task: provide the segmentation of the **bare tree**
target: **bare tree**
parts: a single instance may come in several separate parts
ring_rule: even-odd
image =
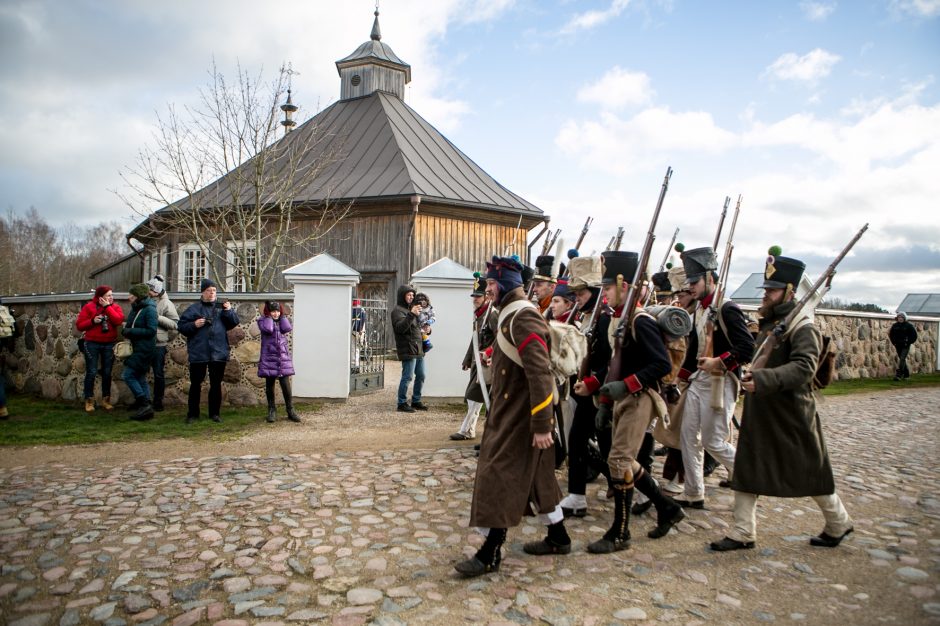
[[[292,257],[287,251],[306,251],[349,213],[350,205],[333,203],[329,187],[329,172],[339,163],[344,151],[343,136],[325,132],[312,120],[278,140],[281,131],[280,116],[292,70],[282,67],[273,82],[265,83],[260,72],[254,77],[238,66],[236,82],[230,83],[213,63],[208,85],[200,90],[201,106],[178,109],[170,104],[165,115],[158,115],[153,144],[140,149],[136,163],[121,174],[129,190],[116,192],[134,212],[146,219],[134,235],[146,245],[174,232],[181,242],[197,243],[208,262],[210,273],[217,281],[232,278],[247,291],[266,291]],[[316,188],[317,202],[302,201]]]

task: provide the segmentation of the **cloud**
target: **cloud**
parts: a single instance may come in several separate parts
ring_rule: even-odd
[[[783,80],[814,82],[829,75],[834,65],[841,60],[841,57],[820,48],[817,48],[800,57],[795,53],[787,53],[780,56],[769,66],[764,70],[764,75]]]
[[[835,10],[837,6],[835,2],[824,2],[804,1],[799,4],[805,18],[811,21],[818,22],[825,21]]]
[[[469,7],[461,11],[462,15],[455,16],[466,23],[473,23],[490,21],[501,15],[515,4],[515,0],[472,0]]]
[[[610,20],[619,16],[627,7],[630,3],[630,0],[611,0],[610,6],[604,10],[592,10],[583,12],[572,16],[566,24],[561,29],[561,34],[572,34],[579,31],[591,29],[601,25]]]
[[[894,12],[910,15],[915,17],[932,18],[940,15],[940,0],[891,0],[891,8]]]
[[[655,94],[650,84],[650,79],[648,75],[642,72],[633,72],[614,66],[603,75],[597,82],[584,86],[578,91],[577,98],[580,102],[596,103],[607,108],[618,108],[628,105],[648,104]]]

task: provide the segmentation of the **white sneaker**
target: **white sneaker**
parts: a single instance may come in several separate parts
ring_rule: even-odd
[[[684,490],[684,486],[674,479],[662,487],[662,490],[675,494],[681,494]]]
[[[571,509],[583,509],[587,507],[586,496],[582,494],[569,494],[562,499],[562,500],[559,504],[561,507]]]

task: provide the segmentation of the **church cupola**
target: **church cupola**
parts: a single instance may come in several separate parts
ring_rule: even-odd
[[[379,24],[379,11],[376,7],[374,23],[369,41],[362,44],[350,55],[336,62],[337,69],[341,79],[341,92],[340,101],[369,95],[376,91],[382,91],[394,95],[400,99],[404,99],[405,85],[411,81],[411,67],[397,56],[388,45],[381,42],[381,32]]]

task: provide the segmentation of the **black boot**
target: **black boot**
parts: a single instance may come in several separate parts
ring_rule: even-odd
[[[671,498],[663,494],[656,480],[648,472],[644,471],[635,481],[636,489],[643,493],[656,508],[657,514],[657,527],[648,533],[648,537],[655,539],[665,536],[675,525],[685,517],[682,507]]]
[[[139,406],[138,410],[129,418],[138,421],[144,421],[152,419],[154,416],[154,410],[148,399],[142,397],[137,399]]]
[[[284,397],[286,410],[288,419],[293,422],[301,422],[301,419],[294,410],[292,400],[292,395],[290,385],[286,377],[281,379],[281,388],[283,397]]]
[[[536,555],[563,554],[569,554],[571,551],[571,540],[567,533],[563,520],[547,526],[547,536],[542,540],[535,542],[530,542],[523,545],[523,551],[529,554]]]
[[[484,543],[472,558],[456,563],[455,570],[467,577],[473,577],[499,570],[501,559],[501,546],[504,542],[507,535],[507,530],[500,528],[491,528]]]
[[[274,390],[274,378],[267,378],[265,388],[268,411],[266,419],[267,423],[274,423],[276,419],[275,397]]]
[[[596,554],[604,554],[627,549],[630,543],[629,522],[630,512],[633,496],[634,487],[626,488],[624,481],[615,481],[614,488],[614,520],[611,527],[602,538],[588,545],[586,551]]]

